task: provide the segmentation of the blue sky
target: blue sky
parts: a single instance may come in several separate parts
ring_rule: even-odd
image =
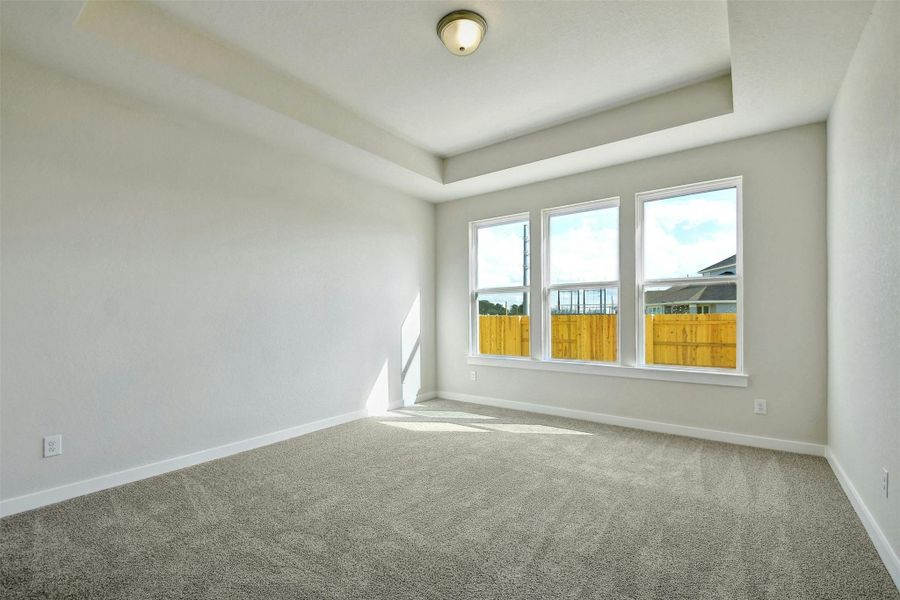
[[[736,253],[736,189],[730,188],[649,202],[644,204],[644,222],[645,278],[695,277],[701,269]],[[550,258],[552,283],[575,283],[618,279],[618,208],[606,208],[550,218]],[[516,223],[478,229],[478,287],[494,287],[522,285],[523,223]]]
[[[478,287],[505,287],[523,285],[523,223],[514,223],[482,228],[478,229]]]
[[[648,202],[644,206],[644,278],[690,277],[698,276],[698,271],[736,253],[736,188],[731,188]]]
[[[619,212],[617,207],[613,207],[565,215],[555,216],[550,219],[550,265],[551,283],[574,283],[595,281],[609,281],[618,279],[618,230]]]

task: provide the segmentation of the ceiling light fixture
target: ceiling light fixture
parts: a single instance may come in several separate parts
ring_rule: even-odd
[[[478,48],[486,32],[487,27],[485,19],[480,15],[474,12],[466,10],[460,10],[449,13],[440,20],[437,26],[437,34],[449,51],[453,54],[459,56],[464,56],[474,53]]]

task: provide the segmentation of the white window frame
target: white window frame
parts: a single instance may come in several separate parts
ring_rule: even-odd
[[[545,209],[541,210],[541,262],[542,332],[541,347],[543,360],[558,363],[570,363],[590,365],[620,365],[622,361],[621,342],[621,278],[620,249],[621,231],[620,196],[612,197]],[[616,262],[618,275],[617,280],[574,283],[553,284],[550,266],[552,248],[550,238],[550,219],[554,217],[615,207],[620,210],[617,222]],[[617,300],[616,361],[579,361],[568,359],[552,358],[552,322],[550,294],[557,291],[610,288],[617,288]]]
[[[477,288],[478,264],[478,230],[484,228],[500,225],[516,223],[527,223],[529,227],[529,250],[533,233],[530,221],[530,212],[515,214],[469,222],[469,355],[475,357],[486,357],[519,360],[526,359],[531,357],[481,354],[479,347],[479,319],[477,298],[479,294],[504,293],[523,293],[528,295],[529,317],[533,310],[533,304],[531,294],[531,285],[533,277],[532,258],[529,252],[529,285],[481,288]],[[529,318],[529,348],[531,348],[534,332],[534,319]]]
[[[744,342],[743,285],[742,203],[742,176],[732,177],[641,192],[635,194],[635,208],[636,212],[635,225],[635,302],[636,364],[640,367],[682,372],[682,371],[735,374],[744,375],[743,350]],[[644,206],[646,202],[730,188],[736,188],[736,266],[735,275],[729,276],[651,279],[645,279],[643,274],[644,252],[643,228],[644,222]],[[737,316],[736,365],[735,369],[706,367],[646,364],[645,345],[644,292],[647,287],[682,285],[694,285],[701,281],[708,284],[723,283],[736,283],[736,312]]]

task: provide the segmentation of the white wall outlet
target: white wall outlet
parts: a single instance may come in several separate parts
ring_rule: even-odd
[[[767,415],[767,401],[764,399],[755,399],[753,407],[754,414],[763,415]]]
[[[889,492],[889,472],[886,467],[882,467],[881,472],[881,485],[882,495],[886,498],[888,498]]]
[[[474,370],[474,369],[470,371],[470,379],[473,381],[477,381],[478,377],[478,375],[477,370]]]
[[[43,455],[45,458],[50,457],[57,456],[62,454],[62,435],[53,435],[43,437]]]

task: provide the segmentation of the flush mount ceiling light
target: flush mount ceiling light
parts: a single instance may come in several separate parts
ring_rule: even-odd
[[[481,15],[467,10],[460,10],[448,14],[441,19],[437,26],[437,34],[450,52],[458,56],[464,56],[474,53],[478,48],[486,32],[486,21]]]

